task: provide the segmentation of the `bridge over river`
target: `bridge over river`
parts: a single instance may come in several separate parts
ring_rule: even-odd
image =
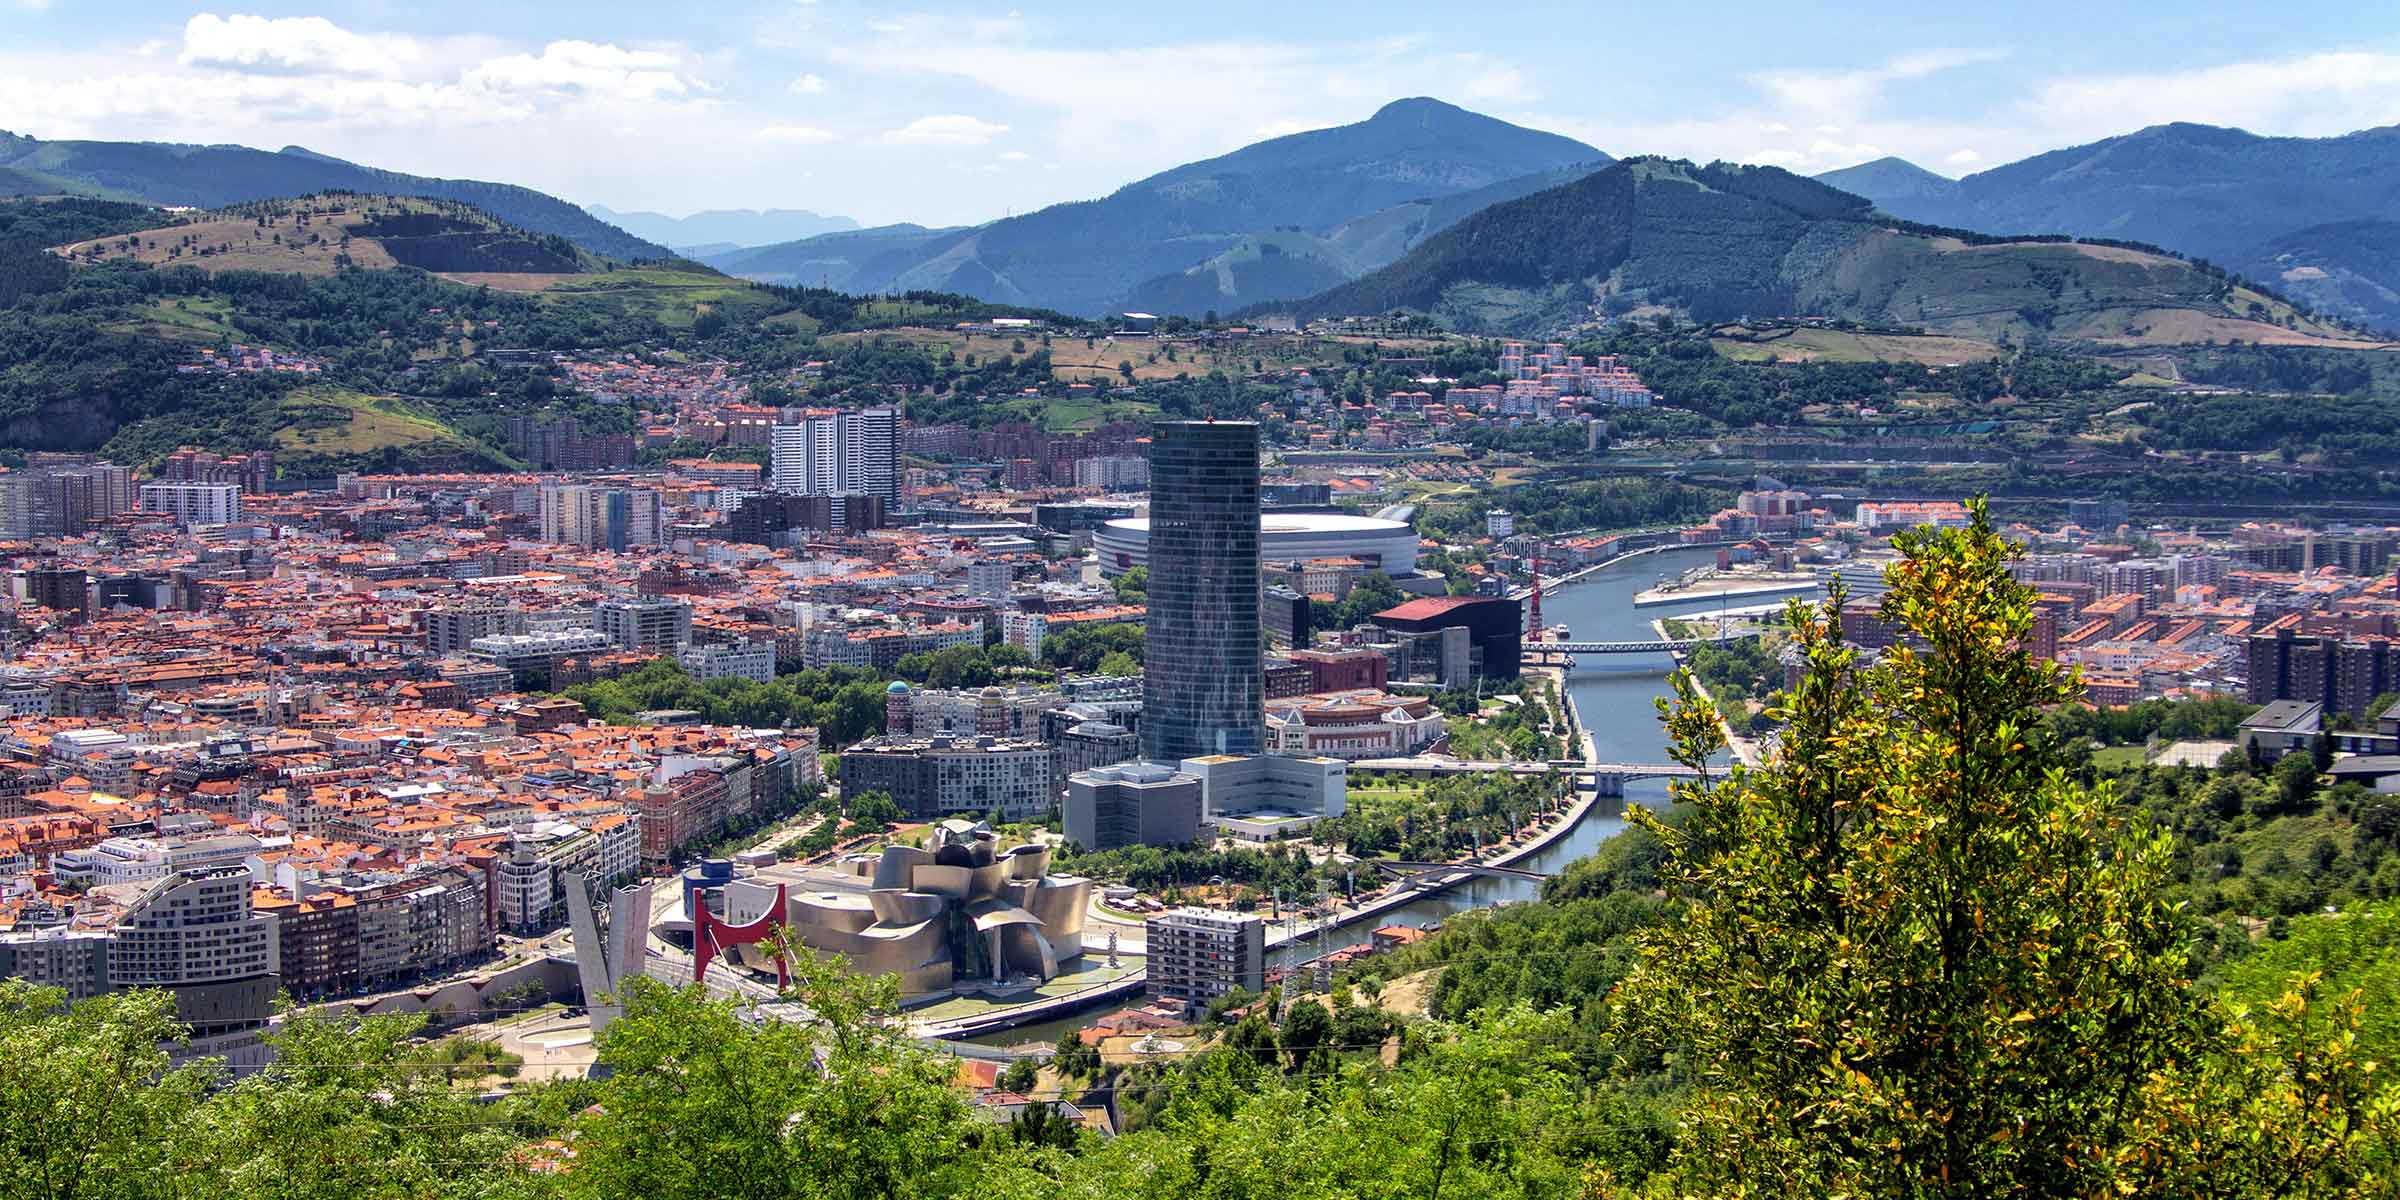
[[[1640,779],[1698,779],[1701,773],[1677,763],[1585,762],[1567,759],[1536,763],[1468,760],[1432,755],[1356,760],[1349,764],[1352,769],[1425,777],[1478,773],[1505,773],[1523,776],[1566,774],[1572,777],[1578,790],[1590,790],[1601,796],[1621,796],[1625,782]]]

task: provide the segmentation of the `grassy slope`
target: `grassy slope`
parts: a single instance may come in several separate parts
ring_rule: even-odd
[[[1736,361],[1910,362],[1938,366],[1988,359],[1999,353],[1995,344],[1982,340],[1935,335],[1917,336],[1851,332],[1822,328],[1780,328],[1754,331],[1727,325],[1711,339],[1720,354]]]
[[[330,385],[300,389],[283,398],[275,439],[277,450],[286,455],[320,455],[335,460],[368,460],[390,451],[404,451],[418,460],[453,457],[463,462],[501,462],[497,452],[446,424],[421,405],[399,397],[369,395]]]

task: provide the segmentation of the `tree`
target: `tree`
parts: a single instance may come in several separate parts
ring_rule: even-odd
[[[1000,1089],[1022,1095],[1031,1095],[1038,1082],[1037,1066],[1032,1058],[1018,1058],[1011,1061],[995,1080]]]
[[[1292,1005],[1284,1020],[1279,1040],[1287,1056],[1287,1068],[1290,1073],[1303,1076],[1321,1071],[1330,1059],[1335,1030],[1332,1016],[1328,1009],[1313,998],[1303,998]]]
[[[2293,812],[2303,810],[2317,789],[2318,769],[2310,754],[2288,753],[2276,761],[2273,776],[2279,799],[2279,812]]]
[[[917,1047],[894,1021],[900,995],[896,975],[866,981],[813,954],[788,936],[777,947],[794,972],[790,998],[804,1005],[813,1022],[745,1021],[732,1001],[710,1001],[697,986],[674,989],[637,978],[625,997],[626,1012],[603,1036],[599,1056],[612,1071],[598,1105],[574,1129],[575,1160],[560,1189],[565,1196],[602,1198],[929,1197],[960,1194],[977,1167],[963,1094],[952,1085],[956,1060]]]
[[[166,1046],[181,1035],[170,994],[158,990],[102,995],[63,1009],[64,992],[0,979],[0,1195],[73,1199],[175,1196],[183,1164],[202,1132],[197,1123],[201,1102],[216,1074],[201,1065],[170,1068]]]
[[[1115,581],[1114,590],[1120,603],[1131,605],[1146,604],[1148,573],[1146,566],[1137,566],[1128,569]]]
[[[2014,555],[1977,500],[1967,529],[1903,532],[1880,615],[1916,637],[1865,669],[1838,639],[1839,594],[1818,609],[1794,602],[1786,619],[1810,669],[1773,712],[1786,728],[1778,755],[1765,767],[1678,788],[1692,812],[1679,826],[1638,808],[1633,815],[1666,846],[1665,884],[1686,915],[1641,937],[1643,959],[1623,988],[1629,1030],[1654,1045],[1680,1047],[1694,1083],[1677,1163],[1692,1190],[1722,1194],[2073,1195],[2164,1190],[2157,1162],[2238,1134],[2214,1097],[2230,1069],[2274,1073],[2273,1063],[2209,1057],[2226,1027],[2188,975],[2192,929],[2161,894],[2174,865],[2172,840],[2120,815],[2110,790],[2082,787],[2065,774],[2057,745],[2035,734],[2041,712],[2076,695],[2067,670],[2029,655],[2032,593],[2007,575]],[[1696,681],[1679,671],[1666,715],[1677,759],[1702,769],[1723,738]],[[2196,1167],[2171,1187],[2200,1195],[2228,1180]]]
[[[851,798],[847,806],[849,819],[863,830],[871,832],[879,831],[904,819],[905,815],[888,793],[881,790],[870,790]]]

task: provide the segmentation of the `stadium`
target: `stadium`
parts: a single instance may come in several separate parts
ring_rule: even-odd
[[[1345,514],[1301,513],[1267,513],[1262,515],[1261,560],[1268,564],[1343,557],[1353,558],[1396,578],[1414,572],[1419,537],[1411,526],[1402,522]],[[1108,520],[1094,533],[1093,544],[1103,576],[1113,579],[1135,566],[1146,566],[1150,521],[1146,516]]]

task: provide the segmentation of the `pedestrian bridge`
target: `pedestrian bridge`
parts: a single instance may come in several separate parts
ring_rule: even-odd
[[[1378,860],[1372,864],[1395,874],[1417,877],[1436,877],[1459,872],[1486,877],[1509,878],[1538,882],[1549,877],[1544,873],[1511,867],[1469,863],[1426,863],[1391,860]]]
[[[1625,782],[1642,779],[1698,779],[1701,773],[1677,763],[1582,762],[1570,759],[1536,763],[1465,760],[1440,756],[1423,755],[1407,757],[1359,760],[1351,762],[1351,768],[1425,777],[1475,773],[1507,773],[1521,776],[1567,774],[1574,778],[1578,789],[1591,791],[1600,796],[1622,796]]]

